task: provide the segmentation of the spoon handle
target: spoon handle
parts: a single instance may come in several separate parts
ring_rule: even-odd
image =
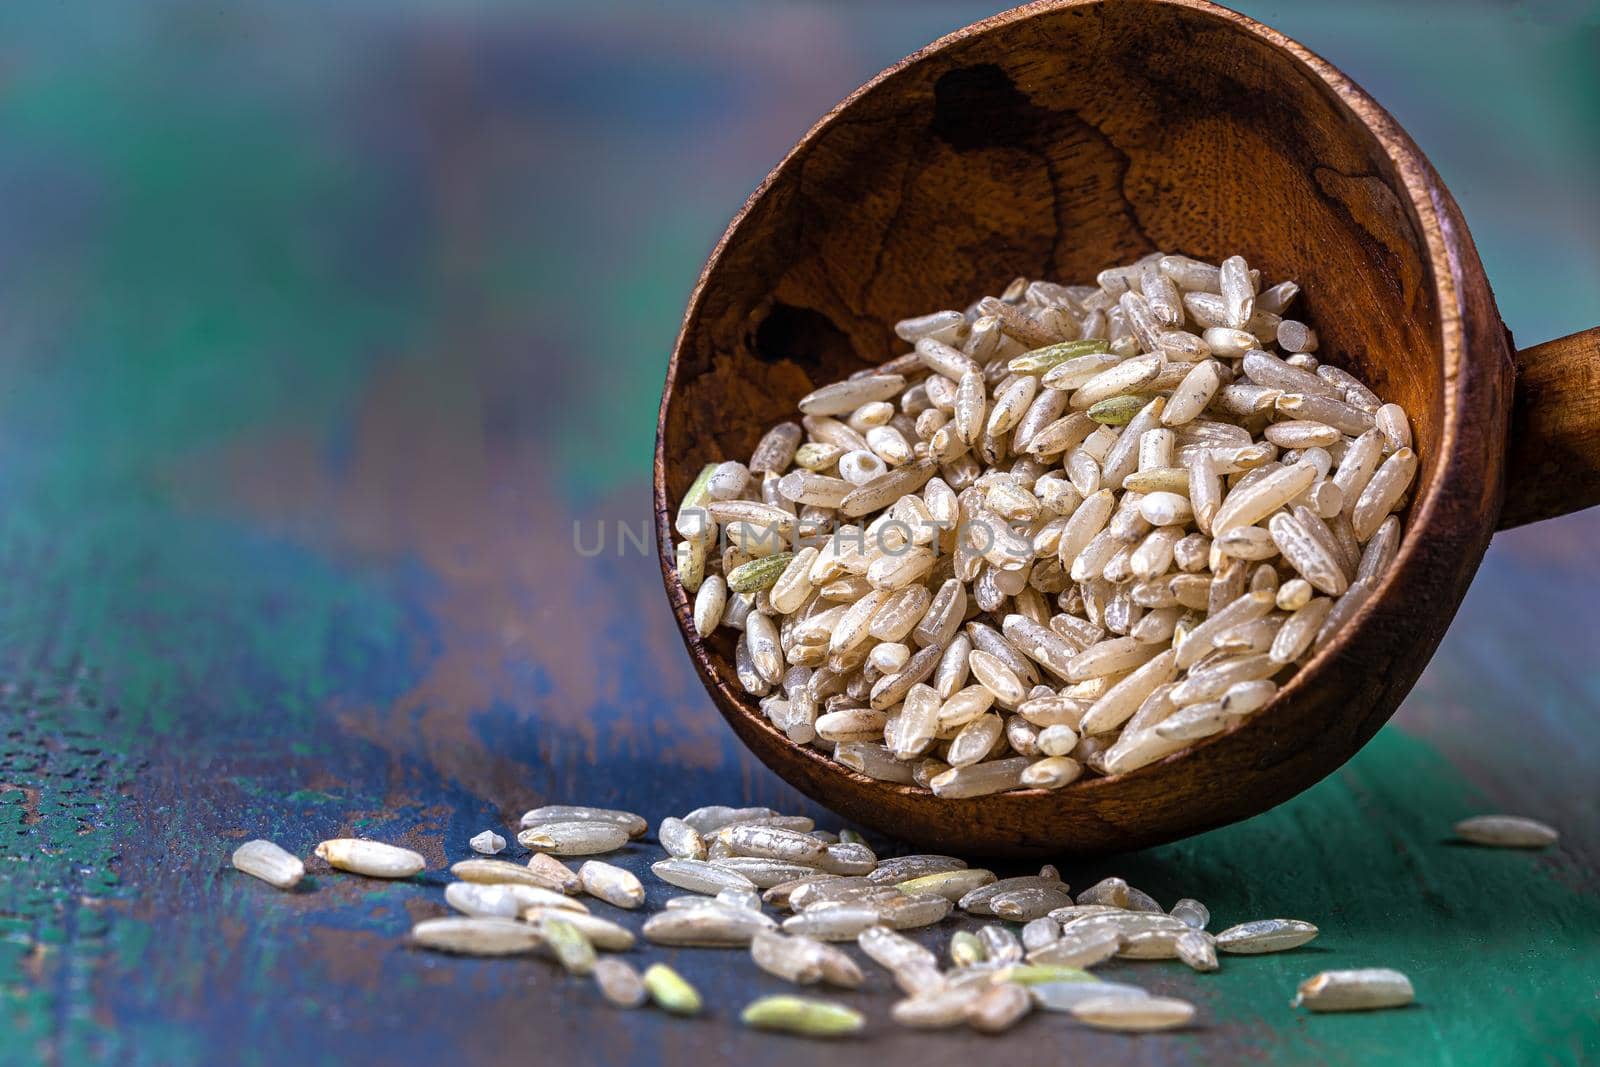
[[[1600,503],[1600,326],[1519,351],[1516,355],[1516,379],[1509,436],[1505,500],[1498,526],[1504,529],[1581,510]]]

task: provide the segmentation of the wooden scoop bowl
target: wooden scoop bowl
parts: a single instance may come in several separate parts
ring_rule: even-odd
[[[1146,847],[1253,816],[1311,786],[1349,759],[1392,714],[1434,652],[1496,530],[1600,503],[1600,328],[1518,352],[1504,324],[1458,207],[1423,154],[1387,112],[1335,68],[1284,35],[1204,0],[1044,0],[956,31],[879,75],[818,123],[755,191],[718,244],[693,291],[667,374],[655,455],[654,494],[662,572],[686,645],[716,704],[745,743],[784,779],[848,818],[925,846],[958,852],[1092,854]],[[1228,730],[1155,764],[1117,777],[1085,779],[1063,789],[954,800],[858,775],[776,731],[736,684],[729,634],[699,640],[672,565],[675,505],[705,462],[747,457],[765,427],[791,417],[806,391],[906,349],[891,333],[894,321],[999,292],[1014,275],[1076,283],[1156,249],[1217,261],[1238,251],[1268,279],[1295,278],[1304,289],[1294,310],[1320,333],[1319,357],[1348,369],[1411,413],[1421,468],[1402,550],[1377,593],[1341,636],[1294,676],[1271,705]]]

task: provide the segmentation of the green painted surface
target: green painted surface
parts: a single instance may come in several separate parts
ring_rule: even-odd
[[[879,66],[986,11],[970,5],[582,7],[383,5],[213,7],[165,1],[7,8],[0,19],[0,761],[0,1063],[322,1063],[462,1058],[495,1062],[585,1046],[595,1062],[687,1061],[706,1052],[776,1064],[809,1061],[813,1049],[729,1025],[746,994],[779,989],[720,954],[680,953],[679,966],[721,1005],[704,1024],[615,1015],[541,965],[427,959],[397,947],[410,918],[437,908],[439,876],[384,886],[320,875],[305,892],[282,895],[225,870],[234,842],[261,834],[304,852],[321,837],[352,830],[412,841],[439,867],[475,832],[542,800],[582,798],[662,814],[733,797],[805,805],[737,748],[688,671],[649,559],[633,551],[584,561],[572,549],[573,520],[644,522],[652,417],[667,348],[700,260],[746,191],[817,115]],[[1593,515],[1501,538],[1434,665],[1394,723],[1346,769],[1277,811],[1234,828],[1069,875],[1079,885],[1115,869],[1163,899],[1199,895],[1223,923],[1274,913],[1313,918],[1325,932],[1307,951],[1225,963],[1215,977],[1127,963],[1111,970],[1199,1001],[1205,1028],[1159,1039],[1094,1038],[1058,1019],[1035,1020],[1002,1044],[884,1031],[865,1055],[907,1063],[1002,1048],[1019,1064],[1098,1056],[1159,1062],[1572,1064],[1600,1059],[1600,794],[1596,779]],[[1525,343],[1600,322],[1600,230],[1588,177],[1600,162],[1596,9],[1584,4],[1279,5],[1246,6],[1343,66],[1407,124],[1464,204],[1509,323]],[[1398,965],[1417,981],[1419,1008],[1365,1018],[1309,1018],[1286,1007],[1297,979],[1325,966]],[[1484,853],[1442,843],[1450,821],[1487,807],[1526,811],[1562,825],[1564,846],[1542,855]],[[891,995],[877,982],[862,1001],[882,1021]]]

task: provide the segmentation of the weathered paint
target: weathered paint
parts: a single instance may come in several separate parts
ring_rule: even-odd
[[[345,9],[312,23],[259,4],[236,12],[167,1],[99,6],[93,27],[55,8],[6,12],[0,102],[0,181],[8,208],[0,255],[0,923],[0,1063],[526,1062],[533,1053],[599,1063],[812,1062],[814,1047],[737,1028],[738,1007],[781,986],[730,952],[660,952],[709,993],[710,1018],[692,1023],[614,1011],[540,961],[461,961],[405,949],[409,923],[441,910],[442,868],[473,834],[542,801],[579,799],[662,815],[719,799],[817,811],[738,750],[686,668],[648,557],[576,554],[571,523],[644,519],[650,418],[669,336],[701,255],[738,199],[808,120],[881,63],[982,11],[951,6],[878,13],[805,8],[774,35],[766,12],[683,8],[672,21],[574,10],[551,25],[483,9],[443,36],[421,7]],[[1032,1019],[1005,1041],[893,1031],[881,973],[861,997],[874,1023],[866,1054],[885,1063],[942,1062],[1001,1047],[1012,1062],[1575,1063],[1600,1056],[1596,698],[1593,516],[1509,535],[1492,553],[1449,641],[1398,719],[1344,771],[1270,815],[1177,845],[1066,874],[1080,886],[1115,869],[1162,899],[1198,895],[1222,923],[1279,913],[1318,921],[1323,936],[1293,955],[1228,959],[1214,976],[1162,964],[1113,963],[1107,973],[1198,1000],[1203,1027],[1141,1040],[1083,1032],[1060,1018]],[[227,868],[236,841],[266,835],[301,853],[341,832],[404,841],[430,858],[430,872],[394,885],[316,870],[298,892],[282,894]],[[1328,966],[1396,965],[1414,977],[1420,1006],[1382,1016],[1311,1018],[1286,1006],[1297,980]],[[1546,854],[1494,853],[1445,845],[1449,822],[1486,807],[1524,811],[1559,823],[1564,844]],[[1548,333],[1533,304],[1549,252],[1533,241],[1500,290],[1513,324]],[[1471,65],[1440,62],[1436,80],[1471,96]],[[1492,31],[1546,43],[1543,30],[1496,22]],[[1567,57],[1578,100],[1593,68]]]

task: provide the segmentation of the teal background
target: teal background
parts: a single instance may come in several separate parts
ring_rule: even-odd
[[[234,3],[112,0],[0,8],[0,977],[0,1063],[303,1063],[580,1056],[592,1062],[810,1061],[813,1049],[737,1031],[728,1018],[762,978],[701,952],[680,962],[720,1005],[709,1022],[678,1027],[654,1014],[619,1017],[539,964],[425,959],[398,946],[411,919],[438,910],[439,871],[473,833],[545,800],[626,804],[652,817],[736,798],[813,810],[737,748],[688,669],[648,551],[617,547],[615,521],[645,532],[654,413],[677,321],[702,260],[747,193],[815,119],[880,67],[994,8],[970,4]],[[905,1063],[1002,1048],[1018,1063],[1101,1056],[1104,1062],[1575,1064],[1600,1057],[1600,874],[1594,512],[1499,536],[1440,655],[1392,724],[1347,768],[1281,809],[1248,823],[1067,876],[1079,885],[1115,869],[1164,900],[1199,895],[1225,923],[1280,912],[1316,919],[1325,935],[1305,953],[1231,964],[1211,980],[1118,964],[1153,988],[1196,998],[1205,1028],[1134,1043],[1039,1019],[1000,1045],[905,1033],[877,1038],[863,1055]],[[1600,323],[1600,5],[1472,2],[1242,4],[1356,78],[1408,128],[1462,204],[1508,325],[1523,346]],[[303,853],[324,836],[354,832],[412,842],[436,873],[393,886],[318,875],[311,891],[286,896],[228,874],[224,857],[239,839],[268,835]],[[1365,1019],[1306,1018],[1284,1007],[1295,981],[1318,968],[1382,963],[1413,974],[1423,1007]],[[1484,808],[1509,808],[1559,823],[1564,845],[1535,857],[1444,847],[1449,822]],[[573,545],[603,520],[609,551],[585,560]]]

